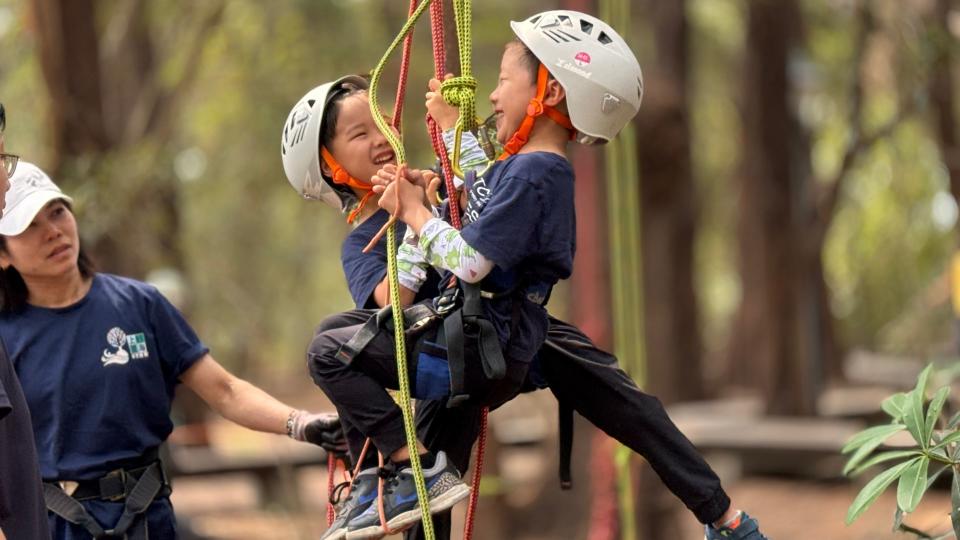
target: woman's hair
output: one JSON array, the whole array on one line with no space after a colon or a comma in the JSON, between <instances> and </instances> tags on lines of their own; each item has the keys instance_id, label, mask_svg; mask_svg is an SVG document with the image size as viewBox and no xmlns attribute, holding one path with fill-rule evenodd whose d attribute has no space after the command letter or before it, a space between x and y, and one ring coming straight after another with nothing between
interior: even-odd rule
<instances>
[{"instance_id":1,"label":"woman's hair","mask_svg":"<svg viewBox=\"0 0 960 540\"><path fill-rule=\"evenodd\" d=\"M14 314L22 312L27 306L27 301L29 294L26 284L18 271L11 266L5 269L0 269L0 314ZM81 275L85 278L91 278L96 271L93 261L86 253L81 243L79 249L78 264ZM6 251L6 237L0 235L0 251ZM65 202L66 207L72 212L70 205Z\"/></svg>"},{"instance_id":2,"label":"woman's hair","mask_svg":"<svg viewBox=\"0 0 960 540\"><path fill-rule=\"evenodd\" d=\"M320 146L329 148L329 144L335 136L342 101L346 98L354 95L367 93L368 88L365 86L361 86L349 81L345 81L332 90L328 99L321 122Z\"/></svg>"}]
</instances>

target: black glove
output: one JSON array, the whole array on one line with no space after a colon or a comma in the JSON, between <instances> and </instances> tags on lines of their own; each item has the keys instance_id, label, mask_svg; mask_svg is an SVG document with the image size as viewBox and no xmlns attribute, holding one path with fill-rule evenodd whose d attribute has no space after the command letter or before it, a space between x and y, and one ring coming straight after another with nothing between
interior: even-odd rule
<instances>
[{"instance_id":1,"label":"black glove","mask_svg":"<svg viewBox=\"0 0 960 540\"><path fill-rule=\"evenodd\" d=\"M319 446L338 457L343 458L348 452L348 447L338 415L334 413L319 413L313 414L302 410L292 412L288 424L288 435L297 440L311 443Z\"/></svg>"}]
</instances>

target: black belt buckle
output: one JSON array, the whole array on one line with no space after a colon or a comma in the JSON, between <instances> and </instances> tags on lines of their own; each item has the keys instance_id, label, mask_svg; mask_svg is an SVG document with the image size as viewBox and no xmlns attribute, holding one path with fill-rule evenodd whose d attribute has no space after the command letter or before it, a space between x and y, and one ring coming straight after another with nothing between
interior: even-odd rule
<instances>
[{"instance_id":1,"label":"black belt buckle","mask_svg":"<svg viewBox=\"0 0 960 540\"><path fill-rule=\"evenodd\" d=\"M121 468L109 472L98 480L102 500L113 502L123 501L127 494L127 472Z\"/></svg>"}]
</instances>

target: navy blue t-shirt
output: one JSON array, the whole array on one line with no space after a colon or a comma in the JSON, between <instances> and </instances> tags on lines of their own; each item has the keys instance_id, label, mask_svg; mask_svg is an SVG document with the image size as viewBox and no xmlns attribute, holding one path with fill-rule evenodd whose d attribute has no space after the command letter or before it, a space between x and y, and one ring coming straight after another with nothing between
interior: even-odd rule
<instances>
[{"instance_id":1,"label":"navy blue t-shirt","mask_svg":"<svg viewBox=\"0 0 960 540\"><path fill-rule=\"evenodd\" d=\"M569 162L562 156L544 151L516 155L496 163L470 186L466 214L469 223L462 229L462 237L469 245L497 265L481 283L484 291L499 292L520 288L519 294L534 296L537 301L545 301L556 281L569 277L572 272L575 248L576 228L574 201L574 172ZM513 302L509 297L484 301L486 315L494 325L503 344L505 355L514 360L529 361L544 342L548 325L546 308L534 302L520 302L517 320L512 320L514 315Z\"/></svg>"},{"instance_id":2,"label":"navy blue t-shirt","mask_svg":"<svg viewBox=\"0 0 960 540\"><path fill-rule=\"evenodd\" d=\"M386 275L387 265L387 239L385 234L368 254L361 252L389 218L389 213L381 209L361 223L349 233L342 244L341 253L341 263L352 299L358 309L379 307L373 298L373 292ZM418 297L429 292L428 298L436 293L439 276L432 272L419 291ZM406 225L398 221L396 225L396 236L399 243L406 231Z\"/></svg>"},{"instance_id":3,"label":"navy blue t-shirt","mask_svg":"<svg viewBox=\"0 0 960 540\"><path fill-rule=\"evenodd\" d=\"M46 507L42 495L42 488L29 411L20 386L3 344L0 342L0 528L9 540L26 540L49 539Z\"/></svg>"},{"instance_id":4,"label":"navy blue t-shirt","mask_svg":"<svg viewBox=\"0 0 960 540\"><path fill-rule=\"evenodd\" d=\"M87 296L72 306L56 309L28 306L22 313L0 316L0 337L6 343L31 411L42 476L46 479L81 480L97 478L114 469L119 462L135 459L162 443L171 431L170 406L179 376L207 353L207 349L177 310L152 286L133 280L107 274L96 274Z\"/></svg>"}]
</instances>

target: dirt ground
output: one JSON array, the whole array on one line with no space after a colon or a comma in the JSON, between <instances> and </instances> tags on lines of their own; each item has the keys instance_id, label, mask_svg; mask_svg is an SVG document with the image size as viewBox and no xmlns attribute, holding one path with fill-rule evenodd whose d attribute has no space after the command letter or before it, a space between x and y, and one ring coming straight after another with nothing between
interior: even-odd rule
<instances>
[{"instance_id":1,"label":"dirt ground","mask_svg":"<svg viewBox=\"0 0 960 540\"><path fill-rule=\"evenodd\" d=\"M899 540L913 538L908 535L892 533L890 529L895 505L895 493L891 490L878 500L871 509L849 528L843 522L847 507L856 494L856 487L848 484L828 484L759 478L742 480L728 488L736 503L759 518L764 532L773 540ZM258 506L256 489L250 480L241 476L223 478L216 480L183 479L177 482L174 495L174 505L189 519L196 530L213 540L244 540L254 538L265 540L314 539L319 537L325 526L325 509L323 505L326 481L325 471L320 468L303 470L300 474L301 495L304 508L297 512L286 512L278 508L265 509ZM906 520L910 525L938 532L949 530L949 494L945 491L934 491L928 494L920 508ZM699 540L702 536L702 528L691 517L681 539ZM481 501L478 528L483 528L483 505ZM521 540L534 540L529 535Z\"/></svg>"}]
</instances>

